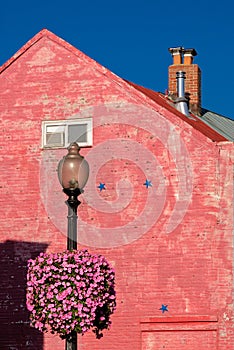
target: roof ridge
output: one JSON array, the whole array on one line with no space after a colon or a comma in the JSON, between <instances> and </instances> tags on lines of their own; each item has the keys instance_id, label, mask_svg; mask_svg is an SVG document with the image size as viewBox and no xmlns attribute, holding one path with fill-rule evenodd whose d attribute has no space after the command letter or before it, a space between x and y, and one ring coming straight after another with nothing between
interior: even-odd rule
<instances>
[{"instance_id":1,"label":"roof ridge","mask_svg":"<svg viewBox=\"0 0 234 350\"><path fill-rule=\"evenodd\" d=\"M94 62L101 67L104 67L93 59L68 42L51 31L46 28L43 28L24 44L18 51L1 66L0 67L0 73L3 71L22 55L29 49L44 37L48 37L51 40L62 46L73 53L74 54L78 56L82 56L82 58L87 60L91 62Z\"/></svg>"},{"instance_id":2,"label":"roof ridge","mask_svg":"<svg viewBox=\"0 0 234 350\"><path fill-rule=\"evenodd\" d=\"M99 72L107 76L112 79L118 79L124 82L124 79L117 75L109 69L104 66L71 44L64 39L55 34L51 31L45 28L43 28L23 45L19 50L0 67L0 74L7 68L22 55L40 40L44 37L48 37L51 40L62 46L78 57L79 57L87 62L92 63L95 69L99 70Z\"/></svg>"}]
</instances>

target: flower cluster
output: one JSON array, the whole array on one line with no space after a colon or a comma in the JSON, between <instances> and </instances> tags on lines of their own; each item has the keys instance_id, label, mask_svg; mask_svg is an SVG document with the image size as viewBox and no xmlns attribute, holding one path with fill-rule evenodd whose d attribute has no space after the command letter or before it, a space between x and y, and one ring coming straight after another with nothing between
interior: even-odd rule
<instances>
[{"instance_id":1,"label":"flower cluster","mask_svg":"<svg viewBox=\"0 0 234 350\"><path fill-rule=\"evenodd\" d=\"M58 333L62 339L68 338L72 331L83 334L91 328L98 338L102 337L102 329L109 329L111 323L110 316L114 311L116 307L116 300L114 287L115 279L115 275L113 270L103 256L99 255L92 255L86 250L77 251L76 250L53 254L41 253L36 259L28 261L27 286L26 304L30 314L31 325L42 331L50 331L53 333Z\"/></svg>"}]
</instances>

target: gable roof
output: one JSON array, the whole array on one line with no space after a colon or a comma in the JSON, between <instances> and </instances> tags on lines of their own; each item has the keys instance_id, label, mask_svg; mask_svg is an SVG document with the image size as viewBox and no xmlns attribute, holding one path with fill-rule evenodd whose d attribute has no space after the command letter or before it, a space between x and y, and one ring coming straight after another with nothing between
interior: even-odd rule
<instances>
[{"instance_id":1,"label":"gable roof","mask_svg":"<svg viewBox=\"0 0 234 350\"><path fill-rule=\"evenodd\" d=\"M184 115L174 107L173 102L169 100L166 96L161 93L157 92L121 78L116 75L88 56L83 53L73 46L47 29L43 29L38 33L20 49L4 64L0 68L0 74L31 47L39 41L42 37L46 37L67 49L77 56L81 57L93 64L106 75L110 77L114 80L118 79L128 86L139 92L151 100L175 115L212 140L217 142L224 141L234 141L234 136L232 135L234 128L234 121L204 109L204 113L201 118L194 115L190 118Z\"/></svg>"},{"instance_id":2,"label":"gable roof","mask_svg":"<svg viewBox=\"0 0 234 350\"><path fill-rule=\"evenodd\" d=\"M88 56L67 42L50 31L46 29L43 29L39 32L25 44L8 60L0 67L0 73L1 73L15 61L28 50L40 40L45 37L47 37L52 41L62 46L75 55L80 57L87 61L94 63L100 68L105 68L99 64Z\"/></svg>"}]
</instances>

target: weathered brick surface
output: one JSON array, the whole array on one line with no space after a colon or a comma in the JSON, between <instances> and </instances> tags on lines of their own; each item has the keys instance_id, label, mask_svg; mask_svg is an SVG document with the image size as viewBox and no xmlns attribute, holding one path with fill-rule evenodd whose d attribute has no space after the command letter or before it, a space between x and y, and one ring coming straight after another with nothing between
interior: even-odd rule
<instances>
[{"instance_id":1,"label":"weathered brick surface","mask_svg":"<svg viewBox=\"0 0 234 350\"><path fill-rule=\"evenodd\" d=\"M94 144L92 148L82 150L90 164L91 172L79 210L79 248L86 247L91 251L103 254L114 265L116 272L117 306L111 330L100 340L96 340L92 332L79 338L79 350L108 350L205 349L234 350L233 317L233 208L233 145L229 143L214 143L170 112L154 103L123 81L47 31L43 31L18 54L1 72L0 106L1 126L0 155L1 168L0 187L0 213L1 263L0 312L2 320L0 349L21 349L60 350L64 344L58 337L49 334L43 335L28 328L28 314L25 308L25 275L27 259L37 255L39 251L60 251L66 249L66 211L65 198L58 183L56 169L59 159L65 154L65 150L42 150L41 145L41 121L46 120L59 120L79 116L92 116L94 124ZM149 321L149 332L142 330L142 319L159 316L166 319L170 316L174 325L166 335L164 330L157 331ZM206 328L190 332L191 315L203 326L204 315L217 319L217 327L206 334ZM179 315L183 315L184 331L178 335ZM99 192L97 187L100 182L106 183L106 190ZM159 310L162 304L168 305L168 311L164 314ZM144 185L146 178L152 181L152 186L147 189Z\"/></svg>"}]
</instances>

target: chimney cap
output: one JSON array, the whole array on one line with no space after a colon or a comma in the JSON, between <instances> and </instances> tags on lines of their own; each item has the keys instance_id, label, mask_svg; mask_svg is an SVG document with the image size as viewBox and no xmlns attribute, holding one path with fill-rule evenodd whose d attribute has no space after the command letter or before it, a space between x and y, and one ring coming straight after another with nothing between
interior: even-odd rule
<instances>
[{"instance_id":1,"label":"chimney cap","mask_svg":"<svg viewBox=\"0 0 234 350\"><path fill-rule=\"evenodd\" d=\"M185 47L180 46L176 47L168 48L168 50L172 55L177 54L181 54L181 53L185 54L189 54L193 56L196 56L197 55L197 51L193 48L185 48L187 49L183 48Z\"/></svg>"},{"instance_id":2,"label":"chimney cap","mask_svg":"<svg viewBox=\"0 0 234 350\"><path fill-rule=\"evenodd\" d=\"M183 52L184 48L180 46L178 47L168 48L168 50L172 55L175 54L181 54Z\"/></svg>"},{"instance_id":3,"label":"chimney cap","mask_svg":"<svg viewBox=\"0 0 234 350\"><path fill-rule=\"evenodd\" d=\"M197 56L197 51L193 48L186 48L188 49L183 49L183 51L184 55L188 54L194 57L195 56Z\"/></svg>"},{"instance_id":4,"label":"chimney cap","mask_svg":"<svg viewBox=\"0 0 234 350\"><path fill-rule=\"evenodd\" d=\"M177 71L176 74L176 78L182 78L186 79L186 72L182 71Z\"/></svg>"}]
</instances>

